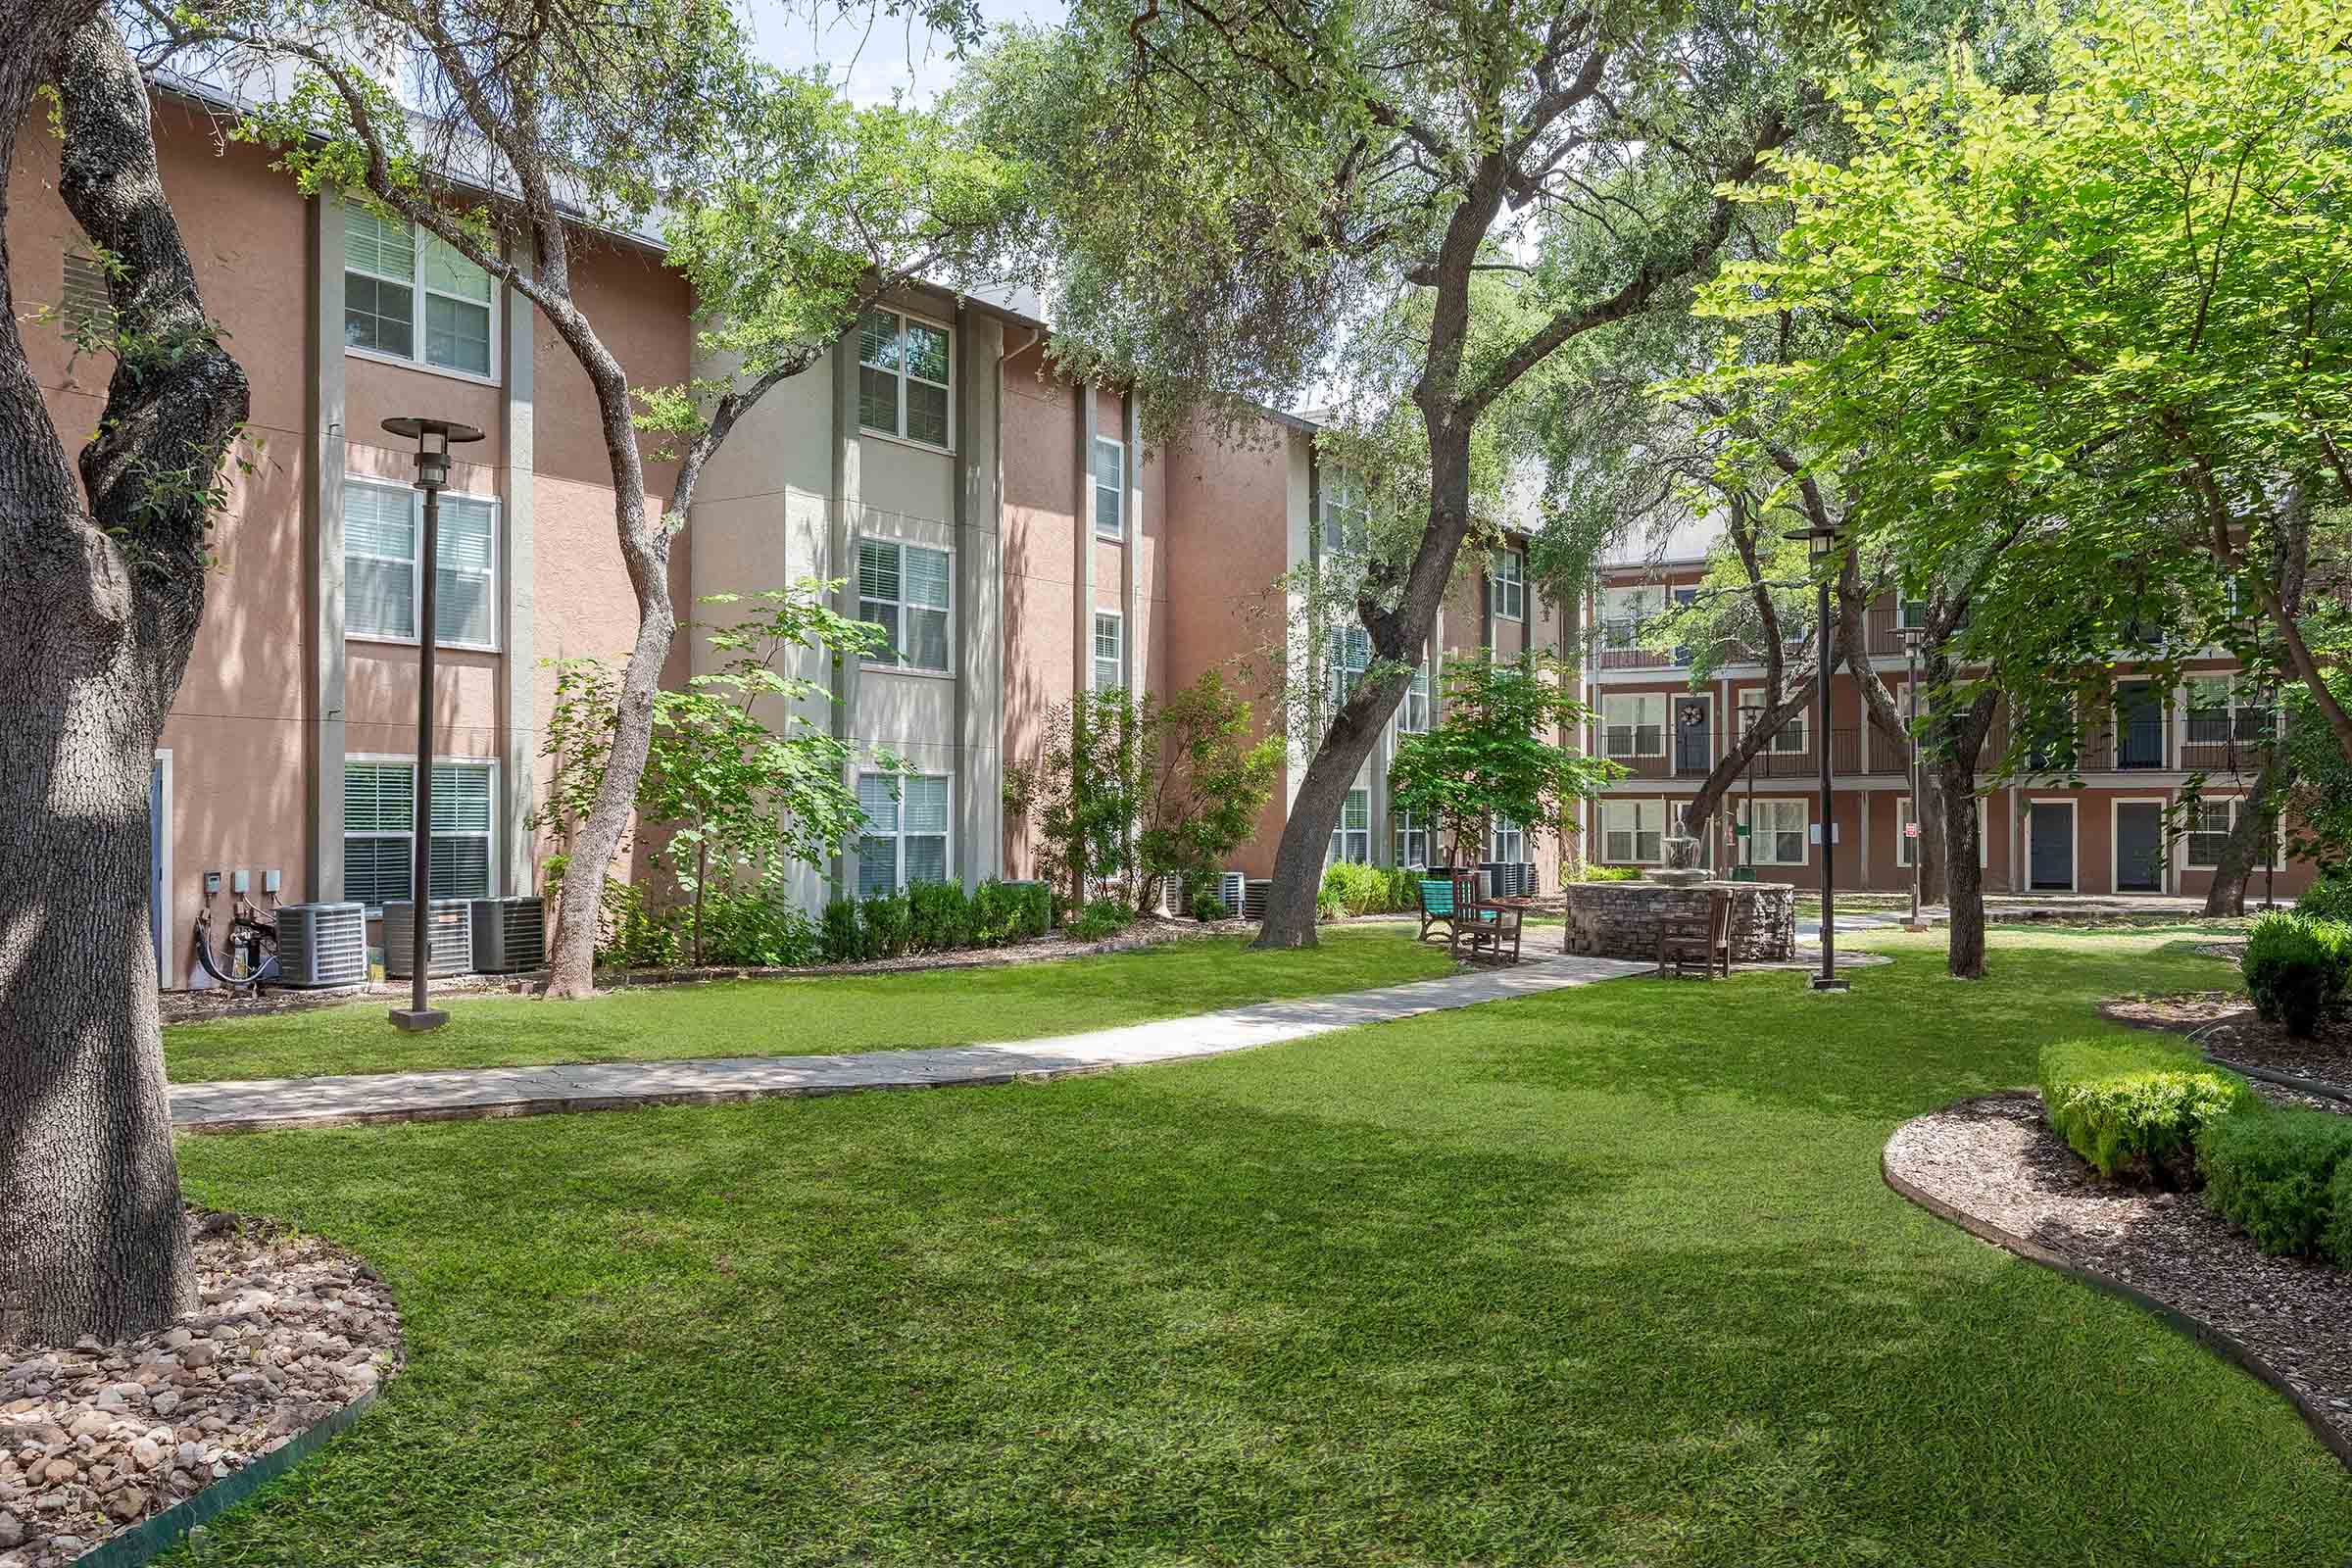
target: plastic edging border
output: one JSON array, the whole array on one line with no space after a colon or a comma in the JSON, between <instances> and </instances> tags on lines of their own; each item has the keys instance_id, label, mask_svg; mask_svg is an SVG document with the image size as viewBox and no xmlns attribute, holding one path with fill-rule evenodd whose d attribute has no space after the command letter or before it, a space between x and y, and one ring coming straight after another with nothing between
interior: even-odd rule
<instances>
[{"instance_id":1,"label":"plastic edging border","mask_svg":"<svg viewBox=\"0 0 2352 1568\"><path fill-rule=\"evenodd\" d=\"M139 1568L202 1525L244 1500L270 1482L277 1479L358 1420L375 1401L380 1391L365 1394L290 1439L287 1443L160 1513L150 1516L73 1560L72 1568Z\"/></svg>"},{"instance_id":2,"label":"plastic edging border","mask_svg":"<svg viewBox=\"0 0 2352 1568\"><path fill-rule=\"evenodd\" d=\"M1899 1196L1980 1240L2135 1305L2283 1396L2302 1417L2310 1430L2348 1469L2352 1469L2352 1437L2329 1425L2310 1398L2237 1338L2131 1285L2088 1268L2048 1248L1970 1214L1921 1189L1892 1171L1883 1147L1880 1171L1886 1185ZM1996 1095L1966 1098L1941 1108L1947 1111L2008 1098Z\"/></svg>"}]
</instances>

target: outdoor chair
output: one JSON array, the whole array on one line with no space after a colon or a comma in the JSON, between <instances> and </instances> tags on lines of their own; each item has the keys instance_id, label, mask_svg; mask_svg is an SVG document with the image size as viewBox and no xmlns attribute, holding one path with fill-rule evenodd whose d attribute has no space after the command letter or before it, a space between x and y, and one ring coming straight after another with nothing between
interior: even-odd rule
<instances>
[{"instance_id":1,"label":"outdoor chair","mask_svg":"<svg viewBox=\"0 0 2352 1568\"><path fill-rule=\"evenodd\" d=\"M1450 951L1461 915L1459 911L1462 901L1456 880L1449 877L1424 876L1418 883L1420 925L1418 940L1427 940L1433 928L1446 927Z\"/></svg>"},{"instance_id":2,"label":"outdoor chair","mask_svg":"<svg viewBox=\"0 0 2352 1568\"><path fill-rule=\"evenodd\" d=\"M1701 978L1728 977L1730 969L1730 927L1731 902L1728 892L1712 891L1704 911L1666 920L1660 931L1657 976L1686 977L1694 972Z\"/></svg>"},{"instance_id":3,"label":"outdoor chair","mask_svg":"<svg viewBox=\"0 0 2352 1568\"><path fill-rule=\"evenodd\" d=\"M1510 945L1510 959L1514 964L1520 960L1522 933L1523 909L1515 905L1478 904L1470 908L1464 922L1474 957L1482 950L1500 959L1503 940L1507 938Z\"/></svg>"}]
</instances>

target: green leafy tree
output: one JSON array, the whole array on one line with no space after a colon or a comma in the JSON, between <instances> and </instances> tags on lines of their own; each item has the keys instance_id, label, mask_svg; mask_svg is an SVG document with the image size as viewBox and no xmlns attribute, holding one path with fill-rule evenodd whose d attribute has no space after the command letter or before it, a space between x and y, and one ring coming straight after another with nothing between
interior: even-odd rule
<instances>
[{"instance_id":1,"label":"green leafy tree","mask_svg":"<svg viewBox=\"0 0 2352 1568\"><path fill-rule=\"evenodd\" d=\"M1795 61L1831 7L1770 3L1632 4L1599 9L1562 0L1500 9L1484 0L1332 7L1283 0L1234 12L1189 0L1150 7L1083 0L1057 34L1013 33L981 65L967 90L978 122L1042 175L1037 241L1053 290L1057 352L1073 372L1134 386L1150 425L1165 430L1195 407L1234 415L1247 400L1282 405L1320 385L1360 390L1351 428L1388 435L1420 499L1408 547L1369 562L1354 606L1375 662L1320 735L1284 825L1261 945L1311 945L1326 839L1345 795L1403 692L1473 528L1480 444L1554 353L1581 336L1643 312L1712 267L1737 212L1718 188L1746 181L1809 112Z\"/></svg>"},{"instance_id":2,"label":"green leafy tree","mask_svg":"<svg viewBox=\"0 0 2352 1568\"><path fill-rule=\"evenodd\" d=\"M1390 787L1397 808L1431 818L1452 843L1456 863L1475 863L1492 819L1502 817L1520 823L1533 838L1566 834L1572 808L1626 772L1614 762L1583 756L1544 738L1569 732L1590 717L1590 710L1571 695L1572 672L1552 657L1501 662L1484 656L1447 662L1443 720L1430 730L1401 739L1390 770Z\"/></svg>"},{"instance_id":3,"label":"green leafy tree","mask_svg":"<svg viewBox=\"0 0 2352 1568\"><path fill-rule=\"evenodd\" d=\"M985 257L1019 199L1020 179L941 116L902 106L851 107L823 73L788 74L757 62L729 0L650 0L625 7L548 7L537 0L199 0L153 16L172 36L252 80L244 66L296 67L288 93L246 111L234 133L272 146L306 192L334 191L415 222L532 304L586 373L611 466L619 550L638 605L639 629L619 678L617 718L605 771L569 847L574 861L607 865L619 848L651 746L661 677L676 628L669 584L669 551L708 461L764 393L820 362L870 302L916 275L951 283ZM703 345L732 371L683 387L636 385L598 328L594 298L575 287L582 220L625 232L664 222L670 251L705 313ZM598 878L574 878L564 887L549 996L579 996L591 989ZM968 38L977 22L962 0L883 6ZM677 464L663 508L648 505L647 463L662 456ZM383 84L380 64L410 62L404 104Z\"/></svg>"},{"instance_id":4,"label":"green leafy tree","mask_svg":"<svg viewBox=\"0 0 2352 1568\"><path fill-rule=\"evenodd\" d=\"M1252 743L1253 714L1250 703L1229 689L1219 671L1210 668L1194 685L1149 704L1143 723L1142 752L1152 760L1152 776L1143 791L1135 839L1139 868L1138 910L1151 906L1166 878L1179 878L1188 891L1212 887L1227 858L1251 837L1276 785L1285 754L1282 739L1271 734Z\"/></svg>"},{"instance_id":5,"label":"green leafy tree","mask_svg":"<svg viewBox=\"0 0 2352 1568\"><path fill-rule=\"evenodd\" d=\"M1063 892L1073 909L1097 901L1100 888L1114 887L1132 902L1137 862L1135 827L1144 798L1149 759L1141 710L1124 690L1082 691L1048 714L1037 759L1008 770L1008 796L1018 795L1024 816L1038 824L1040 875Z\"/></svg>"}]
</instances>

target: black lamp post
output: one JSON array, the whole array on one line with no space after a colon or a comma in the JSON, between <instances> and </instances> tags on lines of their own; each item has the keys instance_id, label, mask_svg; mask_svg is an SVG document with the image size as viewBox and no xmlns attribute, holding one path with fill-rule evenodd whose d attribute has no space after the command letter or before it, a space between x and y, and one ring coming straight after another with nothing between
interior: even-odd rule
<instances>
[{"instance_id":1,"label":"black lamp post","mask_svg":"<svg viewBox=\"0 0 2352 1568\"><path fill-rule=\"evenodd\" d=\"M1837 546L1837 530L1827 527L1789 532L1786 537L1805 542L1818 584L1815 717L1819 766L1819 814L1822 920L1820 972L1810 978L1809 988L1817 992L1843 992L1848 986L1835 972L1834 845L1835 841L1833 765L1830 743L1832 637L1830 621L1831 592L1827 565Z\"/></svg>"},{"instance_id":2,"label":"black lamp post","mask_svg":"<svg viewBox=\"0 0 2352 1568\"><path fill-rule=\"evenodd\" d=\"M1912 823L1908 852L1911 864L1910 912L1905 929L1914 933L1928 929L1921 915L1923 886L1922 850L1927 837L1923 819L1923 779L1918 734L1917 658L1926 628L1904 623L1899 629L1906 651L1906 687L1909 724L1906 737Z\"/></svg>"},{"instance_id":3,"label":"black lamp post","mask_svg":"<svg viewBox=\"0 0 2352 1568\"><path fill-rule=\"evenodd\" d=\"M449 1014L428 1006L430 829L436 629L437 496L449 481L449 446L483 440L483 431L464 424L418 416L386 418L381 425L389 434L417 441L416 485L424 495L422 534L419 553L418 707L413 816L411 1006L390 1011L391 1021L403 1032L424 1032L446 1024Z\"/></svg>"}]
</instances>

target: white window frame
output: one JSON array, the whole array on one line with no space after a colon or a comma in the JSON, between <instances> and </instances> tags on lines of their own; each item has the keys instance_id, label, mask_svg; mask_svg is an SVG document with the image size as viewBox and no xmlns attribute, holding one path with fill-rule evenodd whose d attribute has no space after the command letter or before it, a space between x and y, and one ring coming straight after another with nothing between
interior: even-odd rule
<instances>
[{"instance_id":1,"label":"white window frame","mask_svg":"<svg viewBox=\"0 0 2352 1568\"><path fill-rule=\"evenodd\" d=\"M1093 506L1092 527L1095 537L1111 542L1125 542L1128 480L1126 447L1122 440L1097 434L1094 439L1090 492ZM1106 454L1116 460L1116 484L1105 484L1101 466ZM1113 502L1111 525L1106 528L1102 519L1102 500L1106 492Z\"/></svg>"},{"instance_id":2,"label":"white window frame","mask_svg":"<svg viewBox=\"0 0 2352 1568\"><path fill-rule=\"evenodd\" d=\"M1371 864L1371 824L1370 792L1368 786L1357 786L1348 790L1343 799L1340 812L1336 819L1327 852L1327 865L1346 861L1361 864ZM1349 813L1360 802L1362 822L1358 826L1350 822Z\"/></svg>"},{"instance_id":3,"label":"white window frame","mask_svg":"<svg viewBox=\"0 0 2352 1568\"><path fill-rule=\"evenodd\" d=\"M2246 796L2202 796L2199 809L2228 807L2230 827L2222 834L2224 838L2234 831L2246 805ZM2192 832L2182 832L2182 870L2214 871L2219 869L2218 858L2213 860L2197 860L2189 849L2195 837L2211 835ZM2282 869L2286 863L2286 814L2281 810L2275 825L2277 839L2272 863Z\"/></svg>"},{"instance_id":4,"label":"white window frame","mask_svg":"<svg viewBox=\"0 0 2352 1568\"><path fill-rule=\"evenodd\" d=\"M1497 814L1490 819L1487 848L1489 862L1516 864L1527 861L1527 833L1524 825Z\"/></svg>"},{"instance_id":5,"label":"white window frame","mask_svg":"<svg viewBox=\"0 0 2352 1568\"><path fill-rule=\"evenodd\" d=\"M437 755L430 761L435 768L481 768L488 773L489 826L480 834L448 834L443 837L481 837L485 843L486 898L502 897L500 827L502 817L501 761L494 758ZM414 818L415 754L346 753L344 764L390 765L410 768L410 811ZM353 838L402 840L408 844L407 861L413 880L415 821L408 831L370 830L354 831L341 826L341 841L347 843ZM380 903L366 906L368 919L381 917ZM343 808L342 802L336 803L339 814ZM411 888L412 904L416 890Z\"/></svg>"},{"instance_id":6,"label":"white window frame","mask_svg":"<svg viewBox=\"0 0 2352 1568\"><path fill-rule=\"evenodd\" d=\"M1808 749L1806 734L1811 719L1811 710L1807 709L1780 727L1766 742L1764 754L1781 756L1803 755ZM1769 710L1770 705L1765 701L1766 689L1762 687L1744 687L1736 690L1734 699L1740 725L1735 744L1746 735L1750 721L1744 716L1751 712L1760 715Z\"/></svg>"},{"instance_id":7,"label":"white window frame","mask_svg":"<svg viewBox=\"0 0 2352 1568\"><path fill-rule=\"evenodd\" d=\"M1670 694L1659 692L1611 692L1603 694L1601 701L1601 754L1608 759L1663 759L1667 754L1667 736L1672 710ZM1657 704L1657 720L1654 726L1659 740L1655 749L1645 750L1641 745L1643 722L1641 716L1647 704ZM1618 727L1631 730L1630 750L1616 750L1610 732ZM1635 716L1630 723L1618 724L1609 717L1613 710L1622 711L1625 704L1634 704Z\"/></svg>"},{"instance_id":8,"label":"white window frame","mask_svg":"<svg viewBox=\"0 0 2352 1568\"><path fill-rule=\"evenodd\" d=\"M1599 610L1602 648L1619 651L1639 649L1639 627L1663 610L1664 591L1654 585L1637 584L1605 587L1601 590ZM1656 604L1650 599L1652 594L1660 596Z\"/></svg>"},{"instance_id":9,"label":"white window frame","mask_svg":"<svg viewBox=\"0 0 2352 1568\"><path fill-rule=\"evenodd\" d=\"M1914 809L1913 796L1905 794L1898 797L1895 860L1897 867L1907 869L1913 864L1912 840L1902 832L1903 827L1912 820ZM1975 798L1978 818L1980 868L1987 867L1989 842L1986 819L1986 803L1983 795Z\"/></svg>"},{"instance_id":10,"label":"white window frame","mask_svg":"<svg viewBox=\"0 0 2352 1568\"><path fill-rule=\"evenodd\" d=\"M1760 816L1768 808L1775 818L1773 855L1768 857L1760 853L1765 835L1758 823L1750 819L1746 800L1739 802L1737 819L1749 827L1749 842L1743 854L1743 860L1758 866L1800 867L1809 864L1812 822L1811 811L1813 803L1806 797L1758 797L1754 803ZM1778 823L1791 806L1800 814L1796 837L1799 854L1793 860L1779 856L1778 835L1788 831Z\"/></svg>"},{"instance_id":11,"label":"white window frame","mask_svg":"<svg viewBox=\"0 0 2352 1568\"><path fill-rule=\"evenodd\" d=\"M868 777L897 780L895 818L889 833L873 832L871 821L855 836L861 879L869 857L863 845L867 839L888 839L892 848L892 895L904 895L907 890L906 843L910 836L939 837L942 841L943 882L957 882L954 844L956 816L954 777L947 773L902 774L866 770L859 772L858 784ZM906 786L918 779L940 781L944 787L945 803L942 831L938 834L909 835L906 825ZM858 897L869 896L859 891Z\"/></svg>"},{"instance_id":12,"label":"white window frame","mask_svg":"<svg viewBox=\"0 0 2352 1568\"><path fill-rule=\"evenodd\" d=\"M1334 712L1344 705L1365 678L1374 659L1369 631L1352 621L1339 628L1331 643L1330 677L1327 685ZM1362 658L1358 662L1351 655L1360 646Z\"/></svg>"},{"instance_id":13,"label":"white window frame","mask_svg":"<svg viewBox=\"0 0 2352 1568\"><path fill-rule=\"evenodd\" d=\"M1426 734L1430 728L1432 702L1428 660L1424 659L1415 664L1406 690L1399 701L1396 712L1396 730L1399 735Z\"/></svg>"},{"instance_id":14,"label":"white window frame","mask_svg":"<svg viewBox=\"0 0 2352 1568\"><path fill-rule=\"evenodd\" d=\"M411 573L411 618L417 631L415 635L350 629L346 598L346 640L418 647L424 631L422 614L423 548L422 493L412 486L353 475L344 479L344 489L359 487L405 493L409 499L412 531ZM489 564L482 573L489 622L488 640L473 642L434 637L435 647L496 653L502 649L502 632L500 569L504 520L501 497L470 492L444 491L442 506L454 500L487 506L490 516ZM398 558L369 555L367 559L390 561ZM437 531L436 543L447 536L445 528ZM351 553L347 540L343 553L347 561ZM342 579L348 583L347 568Z\"/></svg>"},{"instance_id":15,"label":"white window frame","mask_svg":"<svg viewBox=\"0 0 2352 1568\"><path fill-rule=\"evenodd\" d=\"M383 220L406 222L412 238L412 275L404 279L354 264L346 247L344 270L411 289L412 353L406 356L345 343L345 355L486 385L502 385L505 289L502 279L483 270L489 283L488 370L480 373L461 367L432 364L426 357L427 294L478 309L485 303L428 287L423 278L427 242L441 245L471 267L472 262L410 220ZM348 224L348 213L359 208L347 206L344 221Z\"/></svg>"},{"instance_id":16,"label":"white window frame","mask_svg":"<svg viewBox=\"0 0 2352 1568\"><path fill-rule=\"evenodd\" d=\"M1319 486L1321 540L1325 551L1362 555L1368 550L1370 510L1360 481L1349 467L1335 465L1325 473Z\"/></svg>"},{"instance_id":17,"label":"white window frame","mask_svg":"<svg viewBox=\"0 0 2352 1568\"><path fill-rule=\"evenodd\" d=\"M2184 682L2182 696L2184 722L2181 734L2182 744L2200 746L2253 744L2276 737L2281 730L2282 706L2274 691L2270 701L2262 701L2262 691L2254 688L2248 701L2249 688L2242 676L2229 673L2191 675ZM2193 724L2200 710L2195 701L2199 686L2219 684L2225 688L2225 700L2220 710L2225 715L2228 739L2221 743L2191 740L2188 726ZM2245 733L2240 714L2267 714L2269 733Z\"/></svg>"},{"instance_id":18,"label":"white window frame","mask_svg":"<svg viewBox=\"0 0 2352 1568\"><path fill-rule=\"evenodd\" d=\"M889 659L864 659L863 668L900 673L953 677L956 668L956 556L954 548L876 534L857 534L852 539L852 586L861 609L865 602L894 605L899 610L897 639ZM944 557L947 564L945 579L948 588L944 641L946 665L940 669L910 662L907 649L909 621L905 554L908 550L919 550ZM863 594L861 571L862 553L867 544L899 552L899 591L896 599ZM918 605L912 609L936 611L943 607Z\"/></svg>"},{"instance_id":19,"label":"white window frame","mask_svg":"<svg viewBox=\"0 0 2352 1568\"><path fill-rule=\"evenodd\" d=\"M1098 692L1123 688L1125 684L1125 660L1126 646L1124 617L1122 612L1098 608L1094 612L1092 635L1092 689ZM1106 622L1112 634L1113 652L1106 658L1102 651L1102 641ZM1108 680L1104 680L1104 666L1107 662L1112 674Z\"/></svg>"},{"instance_id":20,"label":"white window frame","mask_svg":"<svg viewBox=\"0 0 2352 1568\"><path fill-rule=\"evenodd\" d=\"M958 351L953 323L893 306L872 304L863 311L849 332L853 345L858 349L858 368L881 370L896 376L895 425L887 429L865 423L860 405L858 427L860 434L905 443L925 451L953 453L956 450L956 379L957 371ZM931 327L946 335L948 354L948 378L944 383L925 376L912 376L907 369L904 341L909 321ZM945 442L935 442L907 433L907 384L909 380L946 391ZM863 318L868 314L893 318L899 348L896 367L879 366L863 359Z\"/></svg>"},{"instance_id":21,"label":"white window frame","mask_svg":"<svg viewBox=\"0 0 2352 1568\"><path fill-rule=\"evenodd\" d=\"M1667 816L1665 799L1655 797L1638 798L1603 797L1599 804L1599 854L1593 858L1600 864L1645 865L1662 864ZM1619 857L1609 854L1609 838L1620 830L1627 835L1630 855ZM1653 831L1658 841L1658 854L1644 858L1640 853L1640 841L1645 832ZM1612 814L1629 809L1633 812L1633 824L1622 829L1610 825ZM1642 826L1645 808L1654 808L1658 813L1654 830Z\"/></svg>"},{"instance_id":22,"label":"white window frame","mask_svg":"<svg viewBox=\"0 0 2352 1568\"><path fill-rule=\"evenodd\" d=\"M1400 809L1394 812L1393 831L1393 850L1396 865L1402 867L1420 866L1425 868L1430 864L1429 828L1410 811Z\"/></svg>"},{"instance_id":23,"label":"white window frame","mask_svg":"<svg viewBox=\"0 0 2352 1568\"><path fill-rule=\"evenodd\" d=\"M1524 551L1511 547L1502 547L1490 552L1490 572L1494 589L1494 609L1495 619L1524 622L1527 617L1527 601Z\"/></svg>"}]
</instances>

